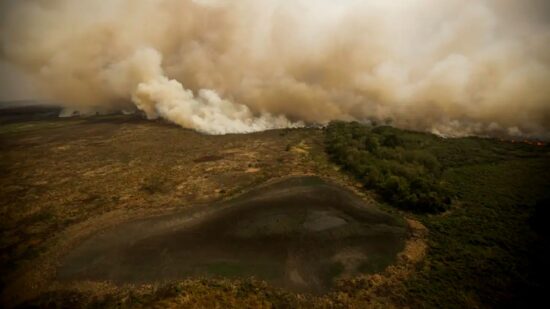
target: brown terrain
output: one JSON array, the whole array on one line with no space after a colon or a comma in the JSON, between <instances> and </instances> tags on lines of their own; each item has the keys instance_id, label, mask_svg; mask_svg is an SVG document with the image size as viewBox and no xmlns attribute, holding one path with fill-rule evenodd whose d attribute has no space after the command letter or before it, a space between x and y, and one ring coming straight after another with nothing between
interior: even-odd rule
<instances>
[{"instance_id":1,"label":"brown terrain","mask_svg":"<svg viewBox=\"0 0 550 309\"><path fill-rule=\"evenodd\" d=\"M181 211L196 205L204 205L231 199L266 181L296 175L315 175L355 191L368 204L377 204L365 191L358 190L354 181L329 162L323 150L322 129L277 130L242 135L208 136L162 122L146 121L137 116L97 116L89 118L4 119L0 129L0 187L1 225L2 303L9 306L34 299L57 302L60 297L77 305L86 305L97 301L109 303L109 297L122 300L132 306L147 304L206 305L210 296L217 295L217 304L263 306L283 299L291 304L372 304L385 299L383 290L389 285L395 285L412 270L412 265L422 259L425 249L425 228L416 221L408 220L412 234L398 258L396 266L390 266L384 273L342 280L330 294L318 296L285 292L253 279L252 283L244 279L191 279L171 284L169 288L185 289L186 293L170 295L159 294L167 285L149 284L137 286L85 281L69 284L55 281L55 271L62 257L93 233L126 221ZM252 284L253 288L242 295L235 295L234 287ZM128 292L141 300L136 302L127 299ZM348 292L354 286L362 286L357 294ZM64 293L73 294L69 301ZM259 293L256 289L273 292ZM211 280L217 283L210 287Z\"/></svg>"}]
</instances>

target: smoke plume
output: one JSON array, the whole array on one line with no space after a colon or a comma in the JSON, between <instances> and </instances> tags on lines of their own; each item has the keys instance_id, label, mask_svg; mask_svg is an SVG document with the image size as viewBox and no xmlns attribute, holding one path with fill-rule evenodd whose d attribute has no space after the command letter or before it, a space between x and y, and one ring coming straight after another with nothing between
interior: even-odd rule
<instances>
[{"instance_id":1,"label":"smoke plume","mask_svg":"<svg viewBox=\"0 0 550 309\"><path fill-rule=\"evenodd\" d=\"M185 127L212 134L247 132L315 123L323 124L333 119L387 122L397 126L448 135L507 135L550 139L550 6L546 0L396 0L392 1L374 0L239 0L112 0L108 1L32 0L0 0L0 99L37 98L59 101L68 109L86 113L140 109L150 118L161 117Z\"/></svg>"}]
</instances>

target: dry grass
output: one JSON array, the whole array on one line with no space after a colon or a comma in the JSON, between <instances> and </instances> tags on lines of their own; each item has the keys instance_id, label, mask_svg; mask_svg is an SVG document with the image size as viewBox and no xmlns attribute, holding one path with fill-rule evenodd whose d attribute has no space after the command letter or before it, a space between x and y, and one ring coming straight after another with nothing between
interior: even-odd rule
<instances>
[{"instance_id":1,"label":"dry grass","mask_svg":"<svg viewBox=\"0 0 550 309\"><path fill-rule=\"evenodd\" d=\"M2 303L10 305L41 295L41 299L65 299L68 292L77 306L97 302L110 303L110 299L122 299L130 294L139 296L125 299L130 306L137 306L146 299L153 306L192 306L201 307L213 302L224 307L238 306L269 307L274 304L324 304L329 308L333 303L350 304L358 300L347 292L318 298L278 292L260 282L255 282L247 293L236 294L204 284L199 279L179 283L197 290L166 298L159 296L159 287L147 289L118 287L102 284L79 283L69 286L54 282L55 268L58 259L81 239L98 230L125 220L155 215L221 199L229 198L269 179L291 175L316 174L349 186L353 182L329 164L323 150L323 131L315 129L279 130L243 135L206 136L165 123L145 121L129 117L102 118L78 120L59 120L53 125L44 126L40 121L29 121L20 125L10 124L9 130L0 130L0 172L1 254ZM250 282L221 280L228 286L241 288ZM259 296L266 291L272 294L267 298Z\"/></svg>"}]
</instances>

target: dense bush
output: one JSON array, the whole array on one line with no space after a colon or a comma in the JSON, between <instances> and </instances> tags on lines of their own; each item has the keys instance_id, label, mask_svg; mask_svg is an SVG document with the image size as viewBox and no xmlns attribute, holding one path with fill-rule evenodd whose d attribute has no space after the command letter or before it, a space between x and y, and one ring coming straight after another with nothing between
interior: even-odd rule
<instances>
[{"instance_id":1,"label":"dense bush","mask_svg":"<svg viewBox=\"0 0 550 309\"><path fill-rule=\"evenodd\" d=\"M414 138L409 138L405 132L389 127L374 127L357 123L331 122L326 130L326 149L332 160L341 165L355 176L366 186L374 189L393 205L408 210L420 212L437 212L445 210L450 203L450 193L444 187L441 181L442 166L435 155L424 149L425 143Z\"/></svg>"}]
</instances>

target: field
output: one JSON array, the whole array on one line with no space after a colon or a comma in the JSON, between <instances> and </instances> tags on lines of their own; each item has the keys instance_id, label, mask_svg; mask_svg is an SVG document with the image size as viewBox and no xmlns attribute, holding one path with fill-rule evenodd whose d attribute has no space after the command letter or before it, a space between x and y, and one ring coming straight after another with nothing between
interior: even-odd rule
<instances>
[{"instance_id":1,"label":"field","mask_svg":"<svg viewBox=\"0 0 550 309\"><path fill-rule=\"evenodd\" d=\"M428 208L417 200L408 199L400 200L398 205L415 215L430 231L428 255L416 274L405 282L407 292L403 294L402 304L417 307L487 307L520 306L535 303L543 294L547 287L545 280L539 275L541 270L547 268L543 262L548 256L544 249L547 244L547 235L541 234L541 222L546 217L550 187L548 146L519 143L479 138L444 139L433 135L399 130L388 127L373 128L353 123L333 123L327 130L328 146L334 160L344 165L348 171L383 196L391 203L410 193L436 191L436 202L439 194L453 203L434 203ZM361 170L361 163L366 157L365 168L384 172L374 180ZM407 184L413 182L418 176L427 182L426 188L416 190ZM393 187L388 191L386 184L393 177L399 177L404 187ZM365 150L373 141L381 144L374 155ZM384 140L389 136L397 142L384 147ZM352 139L338 148L336 143L340 139ZM334 153L334 148L343 153Z\"/></svg>"},{"instance_id":2,"label":"field","mask_svg":"<svg viewBox=\"0 0 550 309\"><path fill-rule=\"evenodd\" d=\"M547 211L545 199L549 197L550 179L547 175L550 165L548 147L478 138L445 139L431 135L381 127L374 128L377 135L393 135L389 140L378 141L381 152L373 154L363 147L365 141L341 144L341 152L352 146L355 156L334 156L334 137L341 134L333 130L312 128L269 131L243 135L207 136L163 122L147 121L136 115L121 115L59 119L44 111L39 118L34 111L20 114L4 113L0 119L0 193L1 229L0 250L2 302L7 307L19 305L80 307L84 306L129 307L174 306L269 307L363 307L367 305L386 307L493 307L534 302L548 286L541 274L544 268L546 237L539 227ZM238 196L265 182L293 175L316 175L348 188L389 214L403 216L409 224L411 236L395 264L379 274L343 279L329 292L322 295L292 292L272 286L258 279L194 278L180 281L141 285L118 285L107 282L80 282L68 284L55 280L55 270L61 258L84 239L96 232L127 221L173 213L193 206L212 204ZM397 179L398 186L365 177L374 166L383 177ZM344 132L353 126L368 135L372 128L356 124L338 124ZM414 194L427 198L434 207L426 209L416 207L427 204L411 198ZM413 178L425 179L426 183L417 186ZM385 152L392 162L386 162Z\"/></svg>"}]
</instances>

